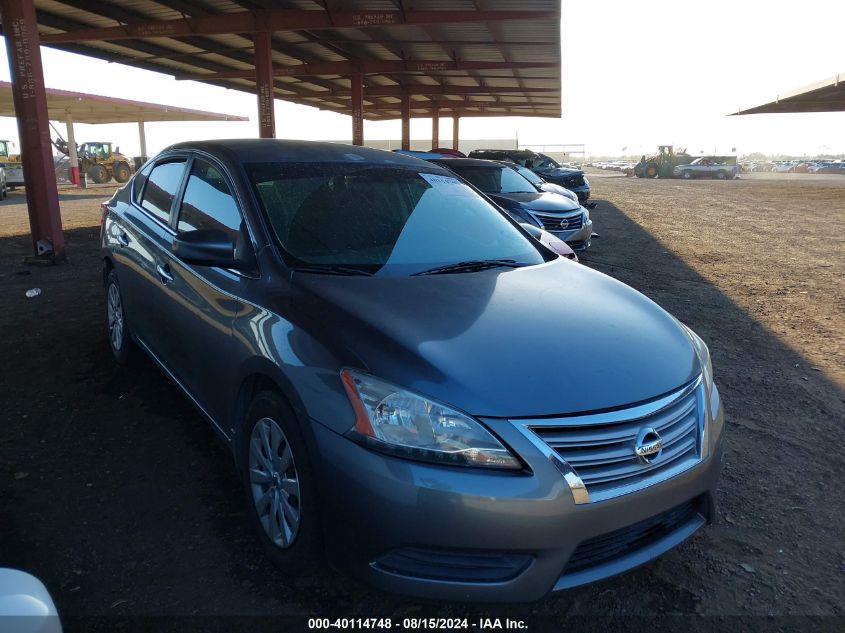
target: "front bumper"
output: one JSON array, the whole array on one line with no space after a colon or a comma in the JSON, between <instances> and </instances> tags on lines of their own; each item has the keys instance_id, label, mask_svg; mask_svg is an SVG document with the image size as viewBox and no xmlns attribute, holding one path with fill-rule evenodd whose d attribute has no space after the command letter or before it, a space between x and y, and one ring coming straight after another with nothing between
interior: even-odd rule
<instances>
[{"instance_id":1,"label":"front bumper","mask_svg":"<svg viewBox=\"0 0 845 633\"><path fill-rule=\"evenodd\" d=\"M399 459L372 452L317 423L313 424L319 461L325 540L330 561L358 578L383 590L434 599L507 602L536 601L549 593L606 578L645 563L678 544L715 516L715 492L722 458L721 435L714 437L710 457L678 476L639 491L597 503L576 505L566 482L554 464L546 458L507 420L484 420L489 427L530 464L532 470L518 473L444 467ZM581 543L640 523L693 501L696 511L675 529L633 551L624 551L610 560L569 573L563 571ZM411 557L419 572L398 573L395 566ZM714 431L722 429L723 413L719 403ZM442 572L428 573L439 565Z\"/></svg>"}]
</instances>

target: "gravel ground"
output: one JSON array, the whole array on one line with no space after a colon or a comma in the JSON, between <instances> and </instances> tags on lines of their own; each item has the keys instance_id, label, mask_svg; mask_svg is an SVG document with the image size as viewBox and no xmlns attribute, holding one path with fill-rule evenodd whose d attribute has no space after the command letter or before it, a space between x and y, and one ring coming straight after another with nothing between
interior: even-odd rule
<instances>
[{"instance_id":1,"label":"gravel ground","mask_svg":"<svg viewBox=\"0 0 845 633\"><path fill-rule=\"evenodd\" d=\"M525 606L502 608L420 603L369 590L332 571L319 571L293 582L265 561L246 524L239 485L227 453L180 393L148 362L130 371L113 364L105 339L97 244L99 204L111 190L62 191L62 207L70 262L57 267L25 267L20 259L30 251L25 205L20 191L0 205L0 334L2 345L0 432L0 565L27 569L43 579L66 616L162 615L323 615L353 617L486 614L546 618L545 622L578 616L619 616L629 623L651 614L840 616L822 623L841 625L845 602L845 540L843 536L843 425L845 410L845 178L755 173L736 181L646 181L598 171L591 175L597 207L591 213L600 237L582 261L641 290L699 332L709 345L727 413L726 463L719 493L719 520L678 549L629 574ZM790 620L784 630L808 628L808 620ZM41 296L28 300L23 293L30 287L42 288Z\"/></svg>"}]
</instances>

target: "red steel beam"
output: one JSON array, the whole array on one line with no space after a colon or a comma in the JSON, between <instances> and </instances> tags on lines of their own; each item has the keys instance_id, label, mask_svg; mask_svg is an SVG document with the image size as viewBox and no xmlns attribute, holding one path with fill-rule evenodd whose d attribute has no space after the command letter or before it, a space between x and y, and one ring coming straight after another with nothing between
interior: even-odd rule
<instances>
[{"instance_id":1,"label":"red steel beam","mask_svg":"<svg viewBox=\"0 0 845 633\"><path fill-rule=\"evenodd\" d=\"M360 146L364 144L363 125L363 78L362 73L358 72L352 74L350 78L351 82L352 112L352 139L353 145L358 145Z\"/></svg>"},{"instance_id":2,"label":"red steel beam","mask_svg":"<svg viewBox=\"0 0 845 633\"><path fill-rule=\"evenodd\" d=\"M183 18L172 20L153 20L111 27L77 29L62 33L46 35L41 40L46 44L92 41L115 41L127 39L164 37L171 38L201 35L216 35L241 33L350 28L363 29L402 25L422 25L560 19L560 11L408 11L406 15L399 11L333 11L330 16L326 10L270 10L258 12L238 12Z\"/></svg>"},{"instance_id":3,"label":"red steel beam","mask_svg":"<svg viewBox=\"0 0 845 633\"><path fill-rule=\"evenodd\" d=\"M33 0L0 0L0 6L11 75L11 81L21 147L21 155L33 248L36 257L58 260L65 259L65 249L51 143L45 86L39 44L38 24Z\"/></svg>"},{"instance_id":4,"label":"red steel beam","mask_svg":"<svg viewBox=\"0 0 845 633\"><path fill-rule=\"evenodd\" d=\"M267 32L255 33L254 42L255 74L259 121L259 138L275 138L274 90L272 68L272 50L271 33Z\"/></svg>"},{"instance_id":5,"label":"red steel beam","mask_svg":"<svg viewBox=\"0 0 845 633\"><path fill-rule=\"evenodd\" d=\"M534 103L516 102L501 102L489 101L485 102L463 101L410 101L409 108L414 111L419 110L429 111L433 109L448 110L452 111L466 109L490 109L509 109L513 110L526 109L554 109L560 107L559 101L554 100ZM377 103L367 106L367 111L400 111L403 103L399 103Z\"/></svg>"},{"instance_id":6,"label":"red steel beam","mask_svg":"<svg viewBox=\"0 0 845 633\"><path fill-rule=\"evenodd\" d=\"M366 60L361 62L343 61L310 63L284 66L274 66L273 72L275 76L347 75L353 72L361 72L365 74L405 73L429 73L459 71L511 69L512 70L557 68L560 64L552 62L480 62L441 60ZM176 75L176 80L189 80L202 81L232 79L253 79L253 72L249 70L232 70L210 73Z\"/></svg>"},{"instance_id":7,"label":"red steel beam","mask_svg":"<svg viewBox=\"0 0 845 633\"><path fill-rule=\"evenodd\" d=\"M413 84L407 84L403 86L380 86L366 87L365 92L368 97L399 96L405 91L412 95L477 95L548 93L561 92L558 88L483 87L471 86L437 85ZM339 97L347 97L351 94L349 90L338 89L326 92L324 96ZM314 93L320 95L319 91Z\"/></svg>"}]
</instances>

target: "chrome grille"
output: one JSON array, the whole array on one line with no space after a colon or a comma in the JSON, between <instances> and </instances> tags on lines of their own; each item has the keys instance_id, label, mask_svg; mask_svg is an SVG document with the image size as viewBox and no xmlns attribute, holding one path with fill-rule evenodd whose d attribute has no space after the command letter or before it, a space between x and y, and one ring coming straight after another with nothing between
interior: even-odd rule
<instances>
[{"instance_id":1,"label":"chrome grille","mask_svg":"<svg viewBox=\"0 0 845 633\"><path fill-rule=\"evenodd\" d=\"M586 490L589 503L611 498L658 483L690 468L701 461L704 435L704 398L703 387L700 378L682 389L654 402L626 409L605 413L544 419L514 421L540 442L535 444L549 456L563 462L559 466L565 473L573 474ZM663 447L649 463L635 454L638 435L644 429L654 429L663 441Z\"/></svg>"},{"instance_id":2,"label":"chrome grille","mask_svg":"<svg viewBox=\"0 0 845 633\"><path fill-rule=\"evenodd\" d=\"M542 223L545 230L550 231L559 231L579 229L583 226L583 218L580 212L573 216L566 217L549 215L537 212L533 212Z\"/></svg>"}]
</instances>

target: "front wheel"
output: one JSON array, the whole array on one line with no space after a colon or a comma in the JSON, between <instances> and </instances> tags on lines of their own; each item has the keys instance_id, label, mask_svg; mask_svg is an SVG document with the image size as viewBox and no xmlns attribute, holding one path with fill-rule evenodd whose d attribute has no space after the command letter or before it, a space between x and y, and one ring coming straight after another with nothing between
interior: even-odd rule
<instances>
[{"instance_id":1,"label":"front wheel","mask_svg":"<svg viewBox=\"0 0 845 633\"><path fill-rule=\"evenodd\" d=\"M88 176L91 178L94 183L99 184L103 184L107 182L110 178L107 169L101 164L98 163L91 166L88 172Z\"/></svg>"},{"instance_id":2,"label":"front wheel","mask_svg":"<svg viewBox=\"0 0 845 633\"><path fill-rule=\"evenodd\" d=\"M318 516L314 476L303 437L291 409L277 393L270 391L260 393L253 401L247 413L240 440L240 460L243 482L249 508L248 514L264 550L273 563L292 575L298 575L310 567L321 550L320 527Z\"/></svg>"},{"instance_id":3,"label":"front wheel","mask_svg":"<svg viewBox=\"0 0 845 633\"><path fill-rule=\"evenodd\" d=\"M112 270L108 273L106 288L106 314L107 318L109 342L112 353L117 361L122 364L128 364L134 355L134 343L130 336L116 270Z\"/></svg>"},{"instance_id":4,"label":"front wheel","mask_svg":"<svg viewBox=\"0 0 845 633\"><path fill-rule=\"evenodd\" d=\"M658 173L658 169L657 165L653 164L648 164L645 169L645 176L648 178L653 178L657 177Z\"/></svg>"},{"instance_id":5,"label":"front wheel","mask_svg":"<svg viewBox=\"0 0 845 633\"><path fill-rule=\"evenodd\" d=\"M684 179L690 179L692 178L692 174L691 171L687 170L685 170L682 175Z\"/></svg>"},{"instance_id":6,"label":"front wheel","mask_svg":"<svg viewBox=\"0 0 845 633\"><path fill-rule=\"evenodd\" d=\"M719 171L717 174L717 179L722 180L728 179L727 178L727 174L723 171Z\"/></svg>"},{"instance_id":7,"label":"front wheel","mask_svg":"<svg viewBox=\"0 0 845 633\"><path fill-rule=\"evenodd\" d=\"M131 175L131 171L127 163L121 162L116 162L113 168L113 176L115 180L119 183L124 183L128 181Z\"/></svg>"}]
</instances>

